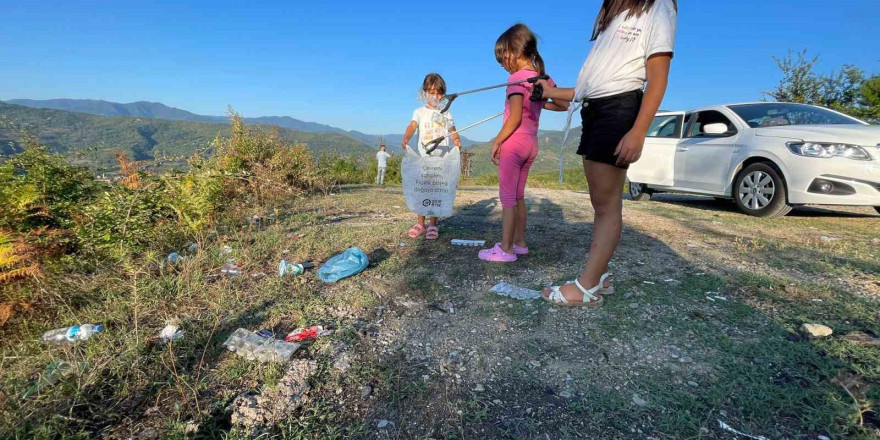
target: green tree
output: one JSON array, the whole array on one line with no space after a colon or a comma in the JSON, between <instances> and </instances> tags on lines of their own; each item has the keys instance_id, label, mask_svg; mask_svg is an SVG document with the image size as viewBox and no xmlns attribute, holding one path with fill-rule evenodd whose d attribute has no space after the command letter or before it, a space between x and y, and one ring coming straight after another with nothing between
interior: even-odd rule
<instances>
[{"instance_id":1,"label":"green tree","mask_svg":"<svg viewBox=\"0 0 880 440\"><path fill-rule=\"evenodd\" d=\"M783 75L775 90L764 94L778 101L812 104L827 107L865 120L871 123L880 123L880 75L876 74L868 78L863 70L851 64L843 65L839 71L824 75L814 71L820 57L808 57L806 50L796 53L790 50L783 58L772 57Z\"/></svg>"}]
</instances>

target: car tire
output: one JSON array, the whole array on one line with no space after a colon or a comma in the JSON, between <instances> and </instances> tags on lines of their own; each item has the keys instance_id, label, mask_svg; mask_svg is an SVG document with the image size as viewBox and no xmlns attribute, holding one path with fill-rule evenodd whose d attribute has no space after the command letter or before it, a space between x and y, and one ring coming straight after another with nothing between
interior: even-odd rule
<instances>
[{"instance_id":1,"label":"car tire","mask_svg":"<svg viewBox=\"0 0 880 440\"><path fill-rule=\"evenodd\" d=\"M783 216L789 213L792 208L787 202L785 183L777 171L767 163L753 163L739 172L735 180L733 190L735 203L741 211L751 216L766 218L774 218Z\"/></svg>"},{"instance_id":2,"label":"car tire","mask_svg":"<svg viewBox=\"0 0 880 440\"><path fill-rule=\"evenodd\" d=\"M646 201L651 199L652 192L646 185L639 183L632 182L628 182L629 194L631 199L635 201Z\"/></svg>"}]
</instances>

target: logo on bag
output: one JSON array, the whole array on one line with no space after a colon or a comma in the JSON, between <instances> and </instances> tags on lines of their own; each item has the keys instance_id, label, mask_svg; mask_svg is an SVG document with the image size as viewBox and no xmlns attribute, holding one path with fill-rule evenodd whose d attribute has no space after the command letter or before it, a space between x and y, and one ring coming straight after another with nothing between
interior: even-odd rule
<instances>
[{"instance_id":1,"label":"logo on bag","mask_svg":"<svg viewBox=\"0 0 880 440\"><path fill-rule=\"evenodd\" d=\"M422 204L425 207L432 207L430 206L437 207L441 207L442 205L442 200L423 199Z\"/></svg>"}]
</instances>

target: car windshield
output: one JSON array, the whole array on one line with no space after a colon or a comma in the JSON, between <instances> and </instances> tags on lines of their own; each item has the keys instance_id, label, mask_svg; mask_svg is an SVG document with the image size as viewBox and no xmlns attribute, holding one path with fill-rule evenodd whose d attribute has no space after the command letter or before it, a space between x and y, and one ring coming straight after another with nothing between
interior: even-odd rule
<instances>
[{"instance_id":1,"label":"car windshield","mask_svg":"<svg viewBox=\"0 0 880 440\"><path fill-rule=\"evenodd\" d=\"M861 124L857 121L821 107L803 104L781 103L759 103L753 104L732 105L728 107L744 120L750 127L755 128L782 126L816 124Z\"/></svg>"}]
</instances>

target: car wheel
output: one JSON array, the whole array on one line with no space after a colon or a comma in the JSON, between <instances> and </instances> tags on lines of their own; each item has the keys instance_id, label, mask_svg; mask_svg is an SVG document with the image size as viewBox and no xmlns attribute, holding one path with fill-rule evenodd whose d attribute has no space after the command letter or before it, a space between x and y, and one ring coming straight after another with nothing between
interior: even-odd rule
<instances>
[{"instance_id":1,"label":"car wheel","mask_svg":"<svg viewBox=\"0 0 880 440\"><path fill-rule=\"evenodd\" d=\"M755 163L745 168L738 174L734 183L734 199L739 209L748 215L765 218L774 218L783 216L790 212L792 207L786 203L786 190L784 182L775 169L766 163Z\"/></svg>"},{"instance_id":2,"label":"car wheel","mask_svg":"<svg viewBox=\"0 0 880 440\"><path fill-rule=\"evenodd\" d=\"M650 200L651 196L651 191L643 184L635 182L629 182L628 186L629 188L629 194L632 200L637 201L643 201Z\"/></svg>"}]
</instances>

